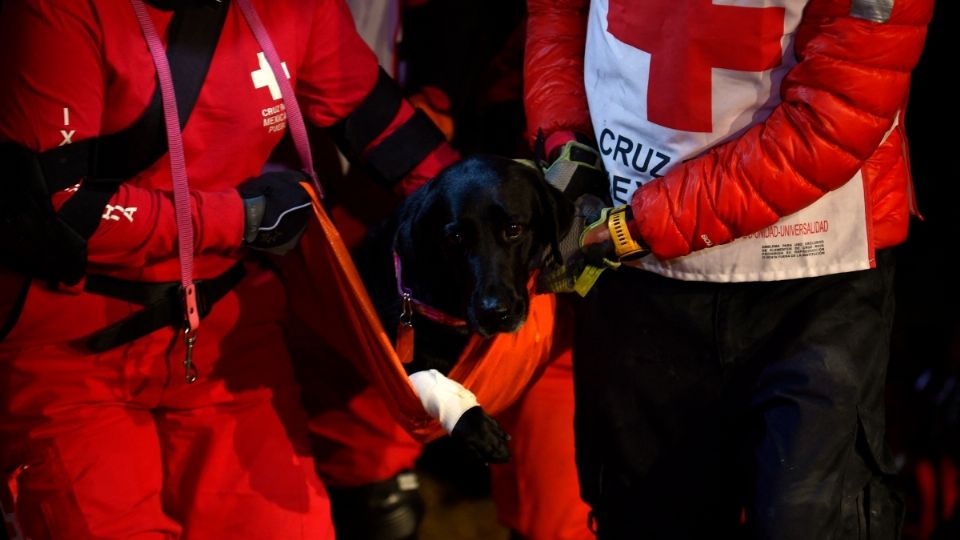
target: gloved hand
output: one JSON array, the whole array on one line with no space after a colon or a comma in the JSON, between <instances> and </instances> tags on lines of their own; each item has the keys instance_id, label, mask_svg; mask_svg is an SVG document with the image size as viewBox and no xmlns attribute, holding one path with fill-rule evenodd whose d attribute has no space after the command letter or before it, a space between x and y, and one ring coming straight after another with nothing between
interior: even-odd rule
<instances>
[{"instance_id":1,"label":"gloved hand","mask_svg":"<svg viewBox=\"0 0 960 540\"><path fill-rule=\"evenodd\" d=\"M584 194L591 194L609 202L609 182L608 177L603 167L601 156L597 150L587 144L574 140L570 140L554 151L554 155L549 164L541 163L544 173L545 180L564 194L569 200L574 201Z\"/></svg>"},{"instance_id":2,"label":"gloved hand","mask_svg":"<svg viewBox=\"0 0 960 540\"><path fill-rule=\"evenodd\" d=\"M649 254L649 248L631 237L627 227L627 206L612 208L596 196L585 194L576 199L574 219L571 227L560 243L559 260L547 260L538 278L538 289L542 292L575 292L584 297L605 269L619 267L622 260L631 259ZM612 237L613 231L619 231L618 240Z\"/></svg>"},{"instance_id":3,"label":"gloved hand","mask_svg":"<svg viewBox=\"0 0 960 540\"><path fill-rule=\"evenodd\" d=\"M247 180L237 188L243 201L245 213L245 223L243 245L255 249L281 255L293 248L306 228L311 212L311 200L306 191L299 183L308 177L300 171L277 171L265 173Z\"/></svg>"},{"instance_id":4,"label":"gloved hand","mask_svg":"<svg viewBox=\"0 0 960 540\"><path fill-rule=\"evenodd\" d=\"M479 459L485 463L507 463L511 457L508 441L510 437L495 419L486 414L478 404L463 412L450 434L452 438L461 442Z\"/></svg>"},{"instance_id":5,"label":"gloved hand","mask_svg":"<svg viewBox=\"0 0 960 540\"><path fill-rule=\"evenodd\" d=\"M566 235L561 239L559 257L547 259L538 277L537 289L542 292L576 292L584 297L605 268L620 266L612 260L614 251L606 223L607 204L597 196L586 194L580 196L575 202L575 211L573 221Z\"/></svg>"}]
</instances>

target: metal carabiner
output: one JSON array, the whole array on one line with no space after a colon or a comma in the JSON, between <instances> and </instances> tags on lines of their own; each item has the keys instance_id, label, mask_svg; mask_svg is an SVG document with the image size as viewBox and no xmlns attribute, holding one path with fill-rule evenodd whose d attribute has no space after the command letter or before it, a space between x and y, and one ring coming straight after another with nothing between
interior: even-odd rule
<instances>
[{"instance_id":1,"label":"metal carabiner","mask_svg":"<svg viewBox=\"0 0 960 540\"><path fill-rule=\"evenodd\" d=\"M412 299L411 294L406 292L401 295L402 307L402 312L399 319L399 323L408 327L413 327L413 317L414 313L412 303Z\"/></svg>"},{"instance_id":2,"label":"metal carabiner","mask_svg":"<svg viewBox=\"0 0 960 540\"><path fill-rule=\"evenodd\" d=\"M192 355L194 346L197 339L197 330L191 330L188 325L184 330L184 334L183 336L185 348L185 355L183 363L185 374L185 381L188 385L194 383L197 379L197 371L193 363Z\"/></svg>"}]
</instances>

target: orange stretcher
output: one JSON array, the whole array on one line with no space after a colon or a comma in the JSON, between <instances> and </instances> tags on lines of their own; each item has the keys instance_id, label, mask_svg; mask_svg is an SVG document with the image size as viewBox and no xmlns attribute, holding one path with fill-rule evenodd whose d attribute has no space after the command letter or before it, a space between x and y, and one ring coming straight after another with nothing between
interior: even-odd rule
<instances>
[{"instance_id":1,"label":"orange stretcher","mask_svg":"<svg viewBox=\"0 0 960 540\"><path fill-rule=\"evenodd\" d=\"M316 219L311 221L296 250L274 260L287 284L290 312L318 339L323 341L345 358L353 359L357 368L380 393L397 421L417 439L426 442L446 434L440 424L427 414L409 381L403 365L381 323L344 242L312 189L308 189L313 199ZM486 412L495 415L510 406L536 379L550 360L555 322L556 298L551 294L534 294L531 289L530 309L526 322L517 332L485 338L473 335L455 366L447 375L474 393Z\"/></svg>"}]
</instances>

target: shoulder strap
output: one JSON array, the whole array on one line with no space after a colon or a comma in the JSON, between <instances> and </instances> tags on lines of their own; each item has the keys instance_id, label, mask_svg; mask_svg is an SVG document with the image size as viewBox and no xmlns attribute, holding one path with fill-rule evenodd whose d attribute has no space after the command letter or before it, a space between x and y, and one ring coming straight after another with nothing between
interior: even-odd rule
<instances>
[{"instance_id":1,"label":"shoulder strap","mask_svg":"<svg viewBox=\"0 0 960 540\"><path fill-rule=\"evenodd\" d=\"M89 238L99 224L103 210L107 202L119 188L119 184L147 168L168 151L159 83L147 108L136 122L122 131L64 146L41 154L40 159L49 191L54 192L75 184L84 178L83 186L59 210L59 216L84 238ZM228 9L226 0L222 2L189 2L176 10L169 27L169 36L166 54L171 69L177 106L180 113L180 129L184 127L200 93L221 33Z\"/></svg>"}]
</instances>

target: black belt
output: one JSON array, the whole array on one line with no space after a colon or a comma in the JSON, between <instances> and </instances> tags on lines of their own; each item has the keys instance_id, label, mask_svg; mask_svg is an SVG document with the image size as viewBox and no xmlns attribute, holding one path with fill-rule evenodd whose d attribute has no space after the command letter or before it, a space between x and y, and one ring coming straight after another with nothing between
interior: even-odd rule
<instances>
[{"instance_id":1,"label":"black belt","mask_svg":"<svg viewBox=\"0 0 960 540\"><path fill-rule=\"evenodd\" d=\"M126 280L95 274L86 277L85 291L119 299L144 306L141 310L93 334L87 344L93 352L102 352L142 337L166 326L181 327L184 321L184 313L180 282L162 282L152 283ZM195 281L198 307L201 318L205 317L215 303L240 282L246 273L244 262L239 262L224 273L211 279Z\"/></svg>"}]
</instances>

